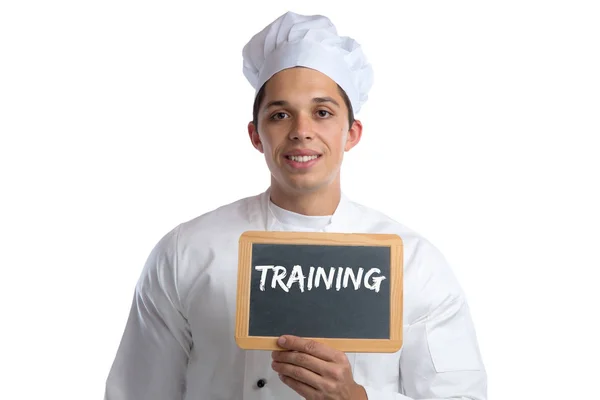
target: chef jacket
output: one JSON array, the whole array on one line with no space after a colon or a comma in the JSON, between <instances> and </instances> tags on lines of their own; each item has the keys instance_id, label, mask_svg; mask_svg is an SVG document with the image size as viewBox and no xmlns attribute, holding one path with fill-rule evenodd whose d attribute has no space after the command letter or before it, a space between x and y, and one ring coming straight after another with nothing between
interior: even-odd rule
<instances>
[{"instance_id":1,"label":"chef jacket","mask_svg":"<svg viewBox=\"0 0 600 400\"><path fill-rule=\"evenodd\" d=\"M121 341L106 381L105 400L274 400L301 399L299 395L280 381L276 372L271 369L271 351L241 350L234 340L238 262L238 239L246 230L340 232L345 233L390 233L399 235L403 241L403 346L396 353L346 353L356 382L363 385L370 400L451 399L483 400L487 398L487 378L465 295L441 252L422 236L375 210L352 201L343 193L332 216L306 216L278 208L270 199L270 188L262 193L235 201L180 224L162 237L151 251L135 289L134 298Z\"/></svg>"}]
</instances>

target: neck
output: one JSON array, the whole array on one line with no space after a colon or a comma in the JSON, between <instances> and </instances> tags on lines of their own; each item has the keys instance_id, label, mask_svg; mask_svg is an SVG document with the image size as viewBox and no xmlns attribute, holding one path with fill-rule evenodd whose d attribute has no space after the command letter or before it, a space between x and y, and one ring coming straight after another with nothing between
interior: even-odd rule
<instances>
[{"instance_id":1,"label":"neck","mask_svg":"<svg viewBox=\"0 0 600 400\"><path fill-rule=\"evenodd\" d=\"M320 216L333 215L338 206L341 198L341 189L338 183L322 189L308 192L288 192L272 182L270 194L271 201L279 207L299 214L311 216Z\"/></svg>"}]
</instances>

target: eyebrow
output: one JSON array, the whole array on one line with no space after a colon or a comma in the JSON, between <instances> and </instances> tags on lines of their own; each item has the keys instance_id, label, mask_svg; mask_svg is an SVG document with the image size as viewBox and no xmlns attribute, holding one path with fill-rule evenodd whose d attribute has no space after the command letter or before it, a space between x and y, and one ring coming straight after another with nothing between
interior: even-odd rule
<instances>
[{"instance_id":1,"label":"eyebrow","mask_svg":"<svg viewBox=\"0 0 600 400\"><path fill-rule=\"evenodd\" d=\"M340 107L340 105L336 100L331 97L316 97L312 99L313 104L314 103L320 104L323 103L331 103L338 107ZM284 100L275 100L266 104L265 109L266 110L267 110L272 107L277 106L288 106L289 104L290 103Z\"/></svg>"}]
</instances>

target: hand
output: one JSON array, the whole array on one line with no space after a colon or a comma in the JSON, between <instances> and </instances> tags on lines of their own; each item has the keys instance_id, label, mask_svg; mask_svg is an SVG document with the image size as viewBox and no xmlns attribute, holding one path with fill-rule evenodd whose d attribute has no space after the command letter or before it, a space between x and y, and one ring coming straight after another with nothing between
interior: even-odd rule
<instances>
[{"instance_id":1,"label":"hand","mask_svg":"<svg viewBox=\"0 0 600 400\"><path fill-rule=\"evenodd\" d=\"M295 336L285 335L278 340L278 345L286 350L280 351L273 351L272 356L273 360L272 367L279 375L281 380L300 395L309 400L367 400L367 396L363 387L355 382L352 375L351 367L346 354L316 341L301 338Z\"/></svg>"}]
</instances>

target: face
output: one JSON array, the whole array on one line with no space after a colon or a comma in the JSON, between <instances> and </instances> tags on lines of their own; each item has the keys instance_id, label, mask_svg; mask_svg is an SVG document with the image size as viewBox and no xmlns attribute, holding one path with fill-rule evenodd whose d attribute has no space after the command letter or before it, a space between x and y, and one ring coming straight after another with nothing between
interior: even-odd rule
<instances>
[{"instance_id":1,"label":"face","mask_svg":"<svg viewBox=\"0 0 600 400\"><path fill-rule=\"evenodd\" d=\"M249 134L254 147L263 153L272 176L272 185L287 193L298 195L308 192L322 191L332 187L339 187L340 171L344 153L354 147L360 141L362 126L358 120L350 127L348 123L348 110L336 83L327 76L315 70L307 68L291 68L277 73L265 85L265 95L258 113L258 131L252 122L248 125Z\"/></svg>"}]
</instances>

